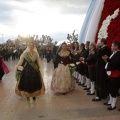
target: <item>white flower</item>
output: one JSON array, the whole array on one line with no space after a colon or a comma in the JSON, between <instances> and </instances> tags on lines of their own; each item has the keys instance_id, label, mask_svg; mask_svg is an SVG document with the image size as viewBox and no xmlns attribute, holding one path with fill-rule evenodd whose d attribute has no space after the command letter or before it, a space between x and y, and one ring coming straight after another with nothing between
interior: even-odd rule
<instances>
[{"instance_id":1,"label":"white flower","mask_svg":"<svg viewBox=\"0 0 120 120\"><path fill-rule=\"evenodd\" d=\"M103 20L102 25L99 31L98 36L98 41L99 43L102 38L107 38L108 36L108 31L107 33L108 27L110 24L111 20L116 18L118 16L119 12L119 8L115 10L114 13L115 14L109 15L108 15L104 21Z\"/></svg>"},{"instance_id":2,"label":"white flower","mask_svg":"<svg viewBox=\"0 0 120 120\"><path fill-rule=\"evenodd\" d=\"M119 7L117 10L115 10L113 15L110 16L114 19L118 16L119 11Z\"/></svg>"},{"instance_id":3,"label":"white flower","mask_svg":"<svg viewBox=\"0 0 120 120\"><path fill-rule=\"evenodd\" d=\"M71 67L75 67L75 64L71 63L70 65Z\"/></svg>"}]
</instances>

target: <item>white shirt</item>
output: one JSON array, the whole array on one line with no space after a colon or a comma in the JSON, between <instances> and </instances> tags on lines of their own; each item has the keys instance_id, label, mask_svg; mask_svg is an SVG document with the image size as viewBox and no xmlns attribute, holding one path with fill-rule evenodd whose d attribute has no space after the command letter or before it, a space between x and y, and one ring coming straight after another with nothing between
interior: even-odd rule
<instances>
[{"instance_id":1,"label":"white shirt","mask_svg":"<svg viewBox=\"0 0 120 120\"><path fill-rule=\"evenodd\" d=\"M111 56L109 58L110 60L113 56L117 51L116 51L114 52L113 52ZM105 66L105 69L107 69L109 62L107 62ZM107 74L110 75L111 73L111 71L107 71Z\"/></svg>"}]
</instances>

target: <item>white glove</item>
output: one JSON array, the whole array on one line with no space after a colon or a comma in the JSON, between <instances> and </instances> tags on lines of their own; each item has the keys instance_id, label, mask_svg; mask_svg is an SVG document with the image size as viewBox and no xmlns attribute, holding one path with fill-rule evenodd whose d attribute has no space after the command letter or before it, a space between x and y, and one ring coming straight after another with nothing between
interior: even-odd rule
<instances>
[{"instance_id":1,"label":"white glove","mask_svg":"<svg viewBox=\"0 0 120 120\"><path fill-rule=\"evenodd\" d=\"M81 63L80 62L76 62L77 65Z\"/></svg>"}]
</instances>

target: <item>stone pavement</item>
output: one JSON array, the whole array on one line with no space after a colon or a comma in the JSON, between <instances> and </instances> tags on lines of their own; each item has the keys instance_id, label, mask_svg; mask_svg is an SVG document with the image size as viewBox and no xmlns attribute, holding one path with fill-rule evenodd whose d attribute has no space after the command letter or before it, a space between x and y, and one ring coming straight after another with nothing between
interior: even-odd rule
<instances>
[{"instance_id":1,"label":"stone pavement","mask_svg":"<svg viewBox=\"0 0 120 120\"><path fill-rule=\"evenodd\" d=\"M16 65L18 61L12 61L6 62L6 63L11 70L11 73L3 77L3 81L0 82L0 120L120 120L120 113L117 109L113 111L107 111L107 107L102 104L108 100L103 100L100 102L92 102L91 99L95 96L87 96L85 90L84 92L83 88L77 85L76 86L75 90L71 92L66 95L56 94L51 91L50 86L52 76L53 72L53 65L51 61L51 63L47 63L45 59L44 61L43 59L44 83L45 81L46 92L45 94L41 96L32 104L29 103L26 98L22 98L16 95L14 91L16 83L15 78L14 69L15 71L15 65ZM120 102L118 102L116 107L120 107Z\"/></svg>"}]
</instances>

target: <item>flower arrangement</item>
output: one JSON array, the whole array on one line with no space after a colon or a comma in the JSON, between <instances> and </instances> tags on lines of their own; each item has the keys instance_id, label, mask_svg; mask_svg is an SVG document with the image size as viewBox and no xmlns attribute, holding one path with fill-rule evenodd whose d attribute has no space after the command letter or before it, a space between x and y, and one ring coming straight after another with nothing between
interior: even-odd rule
<instances>
[{"instance_id":1,"label":"flower arrangement","mask_svg":"<svg viewBox=\"0 0 120 120\"><path fill-rule=\"evenodd\" d=\"M73 67L75 67L75 65L76 64L72 63L68 66Z\"/></svg>"},{"instance_id":2,"label":"flower arrangement","mask_svg":"<svg viewBox=\"0 0 120 120\"><path fill-rule=\"evenodd\" d=\"M74 73L76 66L74 63L70 63L72 64L69 64L69 68L72 76L74 76Z\"/></svg>"},{"instance_id":3,"label":"flower arrangement","mask_svg":"<svg viewBox=\"0 0 120 120\"><path fill-rule=\"evenodd\" d=\"M98 41L96 42L101 42L99 41L103 38L107 38L108 37L108 33L107 29L108 31L108 27L110 24L112 19L114 19L118 16L119 12L119 8L113 12L115 13L111 15L108 15L107 17L103 22L98 34Z\"/></svg>"},{"instance_id":4,"label":"flower arrangement","mask_svg":"<svg viewBox=\"0 0 120 120\"><path fill-rule=\"evenodd\" d=\"M101 38L107 38L107 44L110 48L112 43L112 42L117 41L115 40L120 41L120 9L119 11L120 7L120 0L105 0L104 5L104 6L100 20L98 27L98 31L97 29L96 34L95 41L96 43L99 42Z\"/></svg>"}]
</instances>

